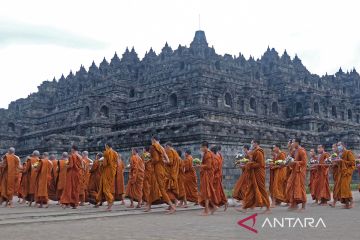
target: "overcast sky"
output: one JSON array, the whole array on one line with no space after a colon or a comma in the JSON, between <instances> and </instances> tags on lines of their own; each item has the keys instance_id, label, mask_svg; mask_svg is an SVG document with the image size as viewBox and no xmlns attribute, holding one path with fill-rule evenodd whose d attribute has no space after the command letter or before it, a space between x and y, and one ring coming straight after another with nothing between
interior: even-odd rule
<instances>
[{"instance_id":1,"label":"overcast sky","mask_svg":"<svg viewBox=\"0 0 360 240\"><path fill-rule=\"evenodd\" d=\"M58 79L63 72L66 77L70 71L76 72L82 63L87 69L93 60L98 65L105 56L109 61L116 51L120 57L126 48L134 46L140 58L152 47L158 53L167 41L174 50L180 44L188 46L199 27L199 13L201 29L205 31L209 44L214 46L217 53L237 55L241 51L247 58L251 55L258 59L266 50L267 46L274 47L281 55L285 49L293 58L297 53L304 64L311 72L321 75L326 73L333 74L341 67L345 71L355 67L360 73L360 6L356 0L326 1L304 0L299 1L283 0L224 0L220 1L202 0L146 0L112 1L108 0L96 1L65 0L59 1L39 0L7 1L1 0L0 9L0 101L0 107L6 108L11 101L25 97L32 92L37 91L37 86L44 80Z\"/></svg>"}]
</instances>

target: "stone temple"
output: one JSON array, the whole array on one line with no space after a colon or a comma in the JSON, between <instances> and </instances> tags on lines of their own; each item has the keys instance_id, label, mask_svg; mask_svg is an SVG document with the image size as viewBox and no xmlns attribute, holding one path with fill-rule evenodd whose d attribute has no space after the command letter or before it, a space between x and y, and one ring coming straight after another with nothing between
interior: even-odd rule
<instances>
[{"instance_id":1,"label":"stone temple","mask_svg":"<svg viewBox=\"0 0 360 240\"><path fill-rule=\"evenodd\" d=\"M297 136L301 137L307 149L323 142L328 148L336 141L342 139L352 150L359 150L360 134L360 77L355 69L350 72L344 72L340 69L335 75L326 75L321 77L308 71L296 55L292 60L285 51L281 56L273 49L268 48L261 58L256 60L252 57L245 60L244 56L218 55L213 47L209 47L204 31L197 31L189 47L179 45L174 51L167 43L157 55L151 48L140 61L134 49L127 50L120 59L116 53L109 63L104 59L98 67L93 63L87 71L83 66L76 72L56 80L43 82L38 88L38 92L31 94L26 99L19 99L11 103L8 109L0 109L0 149L3 153L10 146L15 146L20 156L25 156L35 149L51 152L58 154L69 149L72 143L77 143L82 150L86 149L93 153L103 149L105 142L110 141L126 157L131 147L140 147L148 144L152 135L159 135L163 142L172 141L176 147L183 149L190 148L195 156L199 156L199 143L204 140L214 143L222 144L225 161L224 171L226 187L229 187L239 175L239 170L233 168L233 157L244 143L249 143L252 138L260 139L262 145L268 152L273 143L281 143L285 149L288 139Z\"/></svg>"}]
</instances>

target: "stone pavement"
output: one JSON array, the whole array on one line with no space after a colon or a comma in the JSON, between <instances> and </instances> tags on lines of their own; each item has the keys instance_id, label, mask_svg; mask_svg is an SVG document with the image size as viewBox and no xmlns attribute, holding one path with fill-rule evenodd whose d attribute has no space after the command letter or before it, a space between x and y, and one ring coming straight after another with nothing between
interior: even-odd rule
<instances>
[{"instance_id":1,"label":"stone pavement","mask_svg":"<svg viewBox=\"0 0 360 240\"><path fill-rule=\"evenodd\" d=\"M305 212L301 213L287 211L286 207L274 208L272 214L262 214L260 209L250 211L246 214L237 212L232 206L225 213L222 208L212 216L205 217L199 216L201 208L193 206L187 209L179 209L175 215L165 215L165 206L156 206L151 213L145 213L140 210L127 208L116 204L112 212L106 212L104 207L96 210L90 206L85 206L76 210L70 209L62 209L52 203L48 209L37 209L16 204L14 209L0 208L0 239L28 240L53 239L99 239L103 240L110 239L182 239L186 240L191 239L268 239L284 240L309 239L340 239L344 240L351 239L358 239L360 223L360 192L354 192L355 206L352 210L343 210L339 204L335 209L329 207L313 206L309 203ZM318 228L302 227L300 223L288 225L286 220L283 229L277 225L274 229L268 224L262 227L267 217L272 224L275 217L279 222L283 218L299 218L303 225L306 218L314 218L316 224L321 217L326 227L319 223ZM254 227L259 233L254 233L238 225L237 221L257 213L258 213ZM244 223L252 228L252 219Z\"/></svg>"}]
</instances>

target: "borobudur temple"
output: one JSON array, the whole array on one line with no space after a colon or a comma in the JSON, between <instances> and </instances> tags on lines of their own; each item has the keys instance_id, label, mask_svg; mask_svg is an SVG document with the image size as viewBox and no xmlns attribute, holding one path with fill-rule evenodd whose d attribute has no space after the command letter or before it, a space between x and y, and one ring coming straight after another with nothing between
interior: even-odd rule
<instances>
[{"instance_id":1,"label":"borobudur temple","mask_svg":"<svg viewBox=\"0 0 360 240\"><path fill-rule=\"evenodd\" d=\"M98 67L93 63L87 71L82 65L78 71L56 80L43 82L38 88L38 92L31 94L26 98L11 102L8 109L0 109L0 148L3 153L10 146L15 146L20 156L25 156L35 149L56 153L68 150L71 144L75 143L92 153L103 149L105 142L111 141L117 150L126 153L132 147L139 147L147 145L154 134L160 136L162 142L171 141L175 146L183 149L190 148L196 157L199 153L199 143L204 140L222 145L225 161L224 176L231 182L239 173L239 169L232 169L233 157L243 143L249 143L252 138L258 138L267 152L273 143L280 143L285 147L289 138L299 135L307 148L323 142L328 148L335 141L342 140L353 150L359 150L360 110L360 93L359 89L360 77L355 69L350 72L344 72L340 69L335 75L318 76L309 72L296 55L292 60L286 51L280 56L275 49L268 48L261 58L256 60L252 57L245 59L243 55L235 56L217 54L214 48L208 45L204 31L196 31L194 38L189 47L179 45L174 51L167 43L157 55L151 48L141 61L134 49L126 50L120 59L116 53L109 63L104 59Z\"/></svg>"}]
</instances>

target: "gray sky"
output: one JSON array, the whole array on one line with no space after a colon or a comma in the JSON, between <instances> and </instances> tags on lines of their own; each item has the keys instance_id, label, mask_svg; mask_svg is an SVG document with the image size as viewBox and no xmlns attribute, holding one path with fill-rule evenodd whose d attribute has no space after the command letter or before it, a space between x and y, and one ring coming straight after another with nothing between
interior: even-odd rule
<instances>
[{"instance_id":1,"label":"gray sky","mask_svg":"<svg viewBox=\"0 0 360 240\"><path fill-rule=\"evenodd\" d=\"M65 0L59 1L37 0L10 1L2 1L0 6L0 87L3 91L0 97L0 107L6 108L11 101L25 97L32 92L37 91L37 87L43 80L50 80L55 76L57 80L63 72L65 76L72 70L77 71L82 63L87 69L94 59L98 65L105 56L109 61L116 50L120 57L127 47L134 46L141 59L151 46L158 53L167 41L174 50L180 44L188 46L199 26L199 13L201 29L205 31L209 44L214 46L217 53L237 55L241 51L247 58L251 55L258 59L266 50L267 46L274 47L281 55L285 48L291 56L298 54L304 64L311 72L321 75L326 73L333 74L341 67L345 71L354 67L360 72L360 33L359 29L360 17L359 13L360 5L356 0L327 1L303 0L299 1L285 0L206 0L131 0L115 1L105 0L99 1Z\"/></svg>"}]
</instances>

